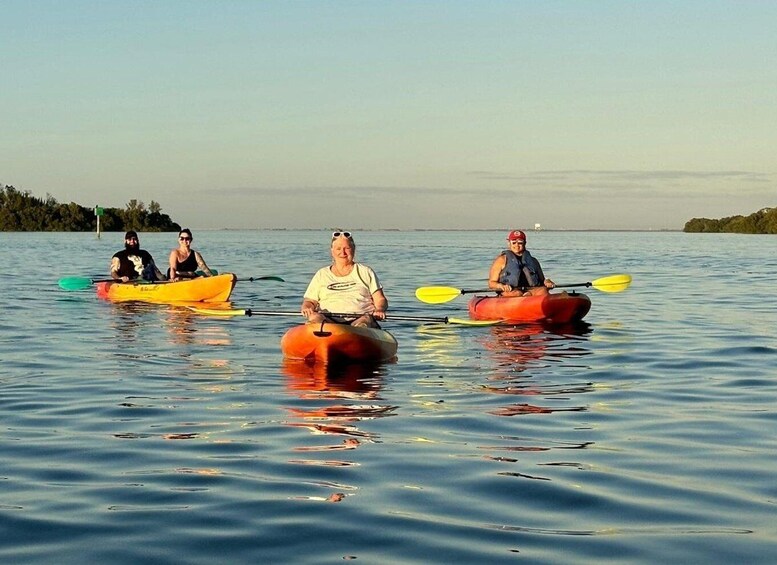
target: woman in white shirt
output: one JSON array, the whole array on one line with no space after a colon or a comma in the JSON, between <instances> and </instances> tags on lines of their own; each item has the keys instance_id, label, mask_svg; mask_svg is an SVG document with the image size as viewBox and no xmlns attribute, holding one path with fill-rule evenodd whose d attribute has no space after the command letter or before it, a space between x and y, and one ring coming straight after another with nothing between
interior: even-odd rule
<instances>
[{"instance_id":1,"label":"woman in white shirt","mask_svg":"<svg viewBox=\"0 0 777 565\"><path fill-rule=\"evenodd\" d=\"M388 303L376 273L369 267L354 261L355 251L355 242L350 232L338 230L332 233L331 248L332 264L317 271L305 292L300 312L311 322L331 322L346 323L356 326L379 327L376 320L385 320Z\"/></svg>"}]
</instances>

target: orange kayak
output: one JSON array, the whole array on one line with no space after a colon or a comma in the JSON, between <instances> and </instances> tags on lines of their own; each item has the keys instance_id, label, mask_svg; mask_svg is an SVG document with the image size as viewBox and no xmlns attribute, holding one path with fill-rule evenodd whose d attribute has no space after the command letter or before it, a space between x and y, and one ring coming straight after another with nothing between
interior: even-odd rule
<instances>
[{"instance_id":1,"label":"orange kayak","mask_svg":"<svg viewBox=\"0 0 777 565\"><path fill-rule=\"evenodd\" d=\"M387 361L395 357L398 346L396 339L387 331L375 328L359 327L329 322L325 323L307 323L293 327L286 332L281 340L281 348L286 358L326 363L369 362Z\"/></svg>"},{"instance_id":2,"label":"orange kayak","mask_svg":"<svg viewBox=\"0 0 777 565\"><path fill-rule=\"evenodd\" d=\"M586 294L561 292L542 296L509 297L491 296L477 296L470 300L468 307L470 317L474 319L502 319L506 322L533 323L565 324L582 320L589 311L591 306L590 298Z\"/></svg>"},{"instance_id":3,"label":"orange kayak","mask_svg":"<svg viewBox=\"0 0 777 565\"><path fill-rule=\"evenodd\" d=\"M100 282L96 284L97 293L98 297L116 301L138 301L156 303L194 302L223 302L228 300L236 282L235 274L228 273L209 277L200 277L173 282L132 282L128 283L112 282Z\"/></svg>"}]
</instances>

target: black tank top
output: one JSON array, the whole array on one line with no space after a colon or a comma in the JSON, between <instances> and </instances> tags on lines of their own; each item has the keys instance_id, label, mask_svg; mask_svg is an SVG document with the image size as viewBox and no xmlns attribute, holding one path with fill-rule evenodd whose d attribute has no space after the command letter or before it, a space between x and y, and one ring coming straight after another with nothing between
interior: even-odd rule
<instances>
[{"instance_id":1,"label":"black tank top","mask_svg":"<svg viewBox=\"0 0 777 565\"><path fill-rule=\"evenodd\" d=\"M183 262L176 260L176 271L183 272L196 272L198 266L195 253L192 249L188 256Z\"/></svg>"}]
</instances>

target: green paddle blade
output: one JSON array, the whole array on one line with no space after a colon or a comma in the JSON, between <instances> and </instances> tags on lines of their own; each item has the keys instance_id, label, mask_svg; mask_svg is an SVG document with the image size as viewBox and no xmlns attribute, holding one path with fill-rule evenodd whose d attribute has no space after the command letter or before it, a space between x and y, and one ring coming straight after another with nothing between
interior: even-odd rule
<instances>
[{"instance_id":1,"label":"green paddle blade","mask_svg":"<svg viewBox=\"0 0 777 565\"><path fill-rule=\"evenodd\" d=\"M632 280L631 276L627 274L617 274L593 280L591 284L592 287L603 292L612 293L622 292L628 288Z\"/></svg>"},{"instance_id":2,"label":"green paddle blade","mask_svg":"<svg viewBox=\"0 0 777 565\"><path fill-rule=\"evenodd\" d=\"M81 277L66 277L61 279L60 279L58 283L61 289L69 291L80 290L88 288L93 284L93 280L89 278Z\"/></svg>"},{"instance_id":3,"label":"green paddle blade","mask_svg":"<svg viewBox=\"0 0 777 565\"><path fill-rule=\"evenodd\" d=\"M440 286L431 286L427 287L421 287L417 289L415 295L419 301L431 304L438 304L448 302L461 295L461 290L457 288Z\"/></svg>"}]
</instances>

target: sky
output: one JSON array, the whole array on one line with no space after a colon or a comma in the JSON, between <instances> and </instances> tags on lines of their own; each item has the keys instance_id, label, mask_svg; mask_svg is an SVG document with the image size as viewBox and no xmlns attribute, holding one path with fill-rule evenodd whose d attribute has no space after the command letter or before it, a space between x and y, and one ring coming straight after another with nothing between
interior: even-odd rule
<instances>
[{"instance_id":1,"label":"sky","mask_svg":"<svg viewBox=\"0 0 777 565\"><path fill-rule=\"evenodd\" d=\"M124 208L130 200L156 201L174 221L194 229L330 228L361 229L492 229L541 227L556 230L681 229L690 218L746 215L777 203L777 2L749 0L719 1L523 1L327 1L219 0L89 1L2 0L0 10L0 183L61 202Z\"/></svg>"}]
</instances>

